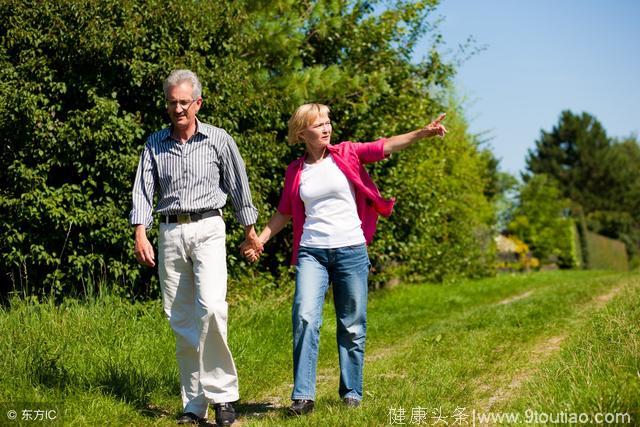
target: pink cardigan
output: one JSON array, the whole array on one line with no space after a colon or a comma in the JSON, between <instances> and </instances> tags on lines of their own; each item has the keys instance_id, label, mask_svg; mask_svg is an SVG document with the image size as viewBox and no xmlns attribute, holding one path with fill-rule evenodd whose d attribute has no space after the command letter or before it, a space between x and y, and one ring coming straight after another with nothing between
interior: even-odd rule
<instances>
[{"instance_id":1,"label":"pink cardigan","mask_svg":"<svg viewBox=\"0 0 640 427\"><path fill-rule=\"evenodd\" d=\"M338 167L354 186L357 211L367 244L371 242L376 229L378 215L388 217L392 212L395 199L384 199L363 166L364 163L371 163L384 159L384 138L374 142L366 143L343 142L336 145L329 145L327 148L332 155ZM286 170L284 186L277 210L282 214L292 216L293 224L293 251L290 264L296 265L298 251L306 217L304 205L299 193L300 179L305 156L292 162Z\"/></svg>"}]
</instances>

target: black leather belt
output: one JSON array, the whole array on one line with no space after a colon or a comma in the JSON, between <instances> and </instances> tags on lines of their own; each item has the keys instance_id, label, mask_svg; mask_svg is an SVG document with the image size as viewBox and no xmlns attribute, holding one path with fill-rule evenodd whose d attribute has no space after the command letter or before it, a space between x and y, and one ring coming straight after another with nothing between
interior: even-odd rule
<instances>
[{"instance_id":1,"label":"black leather belt","mask_svg":"<svg viewBox=\"0 0 640 427\"><path fill-rule=\"evenodd\" d=\"M193 213L185 213L174 215L163 215L162 219L164 223L179 223L181 224L193 222L203 219L216 216L222 216L222 212L221 209L213 209L208 211Z\"/></svg>"}]
</instances>

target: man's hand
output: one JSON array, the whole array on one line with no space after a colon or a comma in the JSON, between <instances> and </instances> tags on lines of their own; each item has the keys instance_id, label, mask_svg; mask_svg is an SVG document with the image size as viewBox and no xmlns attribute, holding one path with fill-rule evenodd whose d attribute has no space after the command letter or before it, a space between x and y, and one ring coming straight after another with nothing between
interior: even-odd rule
<instances>
[{"instance_id":1,"label":"man's hand","mask_svg":"<svg viewBox=\"0 0 640 427\"><path fill-rule=\"evenodd\" d=\"M135 249L134 251L136 258L140 264L150 267L155 267L154 252L153 248L146 235L145 225L140 224L136 226L135 233Z\"/></svg>"}]
</instances>

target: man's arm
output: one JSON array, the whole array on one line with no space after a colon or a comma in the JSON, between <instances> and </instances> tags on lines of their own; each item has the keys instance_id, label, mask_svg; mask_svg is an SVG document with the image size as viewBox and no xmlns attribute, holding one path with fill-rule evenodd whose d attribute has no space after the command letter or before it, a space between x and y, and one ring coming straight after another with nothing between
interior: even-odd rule
<instances>
[{"instance_id":1,"label":"man's arm","mask_svg":"<svg viewBox=\"0 0 640 427\"><path fill-rule=\"evenodd\" d=\"M142 264L151 267L155 266L154 255L154 250L146 235L146 228L150 227L153 220L152 215L153 207L152 205L155 186L155 177L153 161L149 147L145 146L140 158L132 193L132 202L133 206L130 215L130 222L135 228L135 248L134 252L137 260Z\"/></svg>"},{"instance_id":2,"label":"man's arm","mask_svg":"<svg viewBox=\"0 0 640 427\"><path fill-rule=\"evenodd\" d=\"M245 240L242 244L243 247L250 248L260 253L264 249L256 233L254 225L257 219L257 210L253 204L249 183L244 162L233 138L228 135L226 147L222 151L222 162L221 181L222 189L230 196L236 215L238 222L245 227Z\"/></svg>"}]
</instances>

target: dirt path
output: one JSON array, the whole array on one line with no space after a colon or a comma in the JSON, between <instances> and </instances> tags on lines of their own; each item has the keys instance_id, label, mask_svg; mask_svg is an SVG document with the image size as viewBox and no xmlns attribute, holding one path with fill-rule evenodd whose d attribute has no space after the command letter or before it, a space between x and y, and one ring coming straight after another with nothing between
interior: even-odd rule
<instances>
[{"instance_id":1,"label":"dirt path","mask_svg":"<svg viewBox=\"0 0 640 427\"><path fill-rule=\"evenodd\" d=\"M530 290L528 291L523 293L503 300L498 303L498 305L504 305L523 299L528 297L533 294L534 290Z\"/></svg>"},{"instance_id":2,"label":"dirt path","mask_svg":"<svg viewBox=\"0 0 640 427\"><path fill-rule=\"evenodd\" d=\"M479 411L488 412L498 405L510 400L525 382L537 371L537 367L555 355L560 349L562 344L569 334L562 333L551 337L548 337L534 344L532 348L529 350L530 356L525 366L509 377L497 378L493 375L489 378L481 379L477 390L483 394L490 392L489 397L482 399L475 405ZM625 285L618 285L605 293L594 297L580 308L580 310L598 310L602 308L618 294L621 292ZM498 388L493 388L487 384L498 384ZM525 297L529 292L521 295L521 299ZM509 302L516 300L512 299Z\"/></svg>"},{"instance_id":3,"label":"dirt path","mask_svg":"<svg viewBox=\"0 0 640 427\"><path fill-rule=\"evenodd\" d=\"M285 382L270 390L258 398L251 401L244 402L243 414L238 418L238 425L245 423L252 419L267 418L273 416L279 411L285 410L290 404L290 394L293 387L292 382ZM371 364L381 360L387 359L400 352L411 349L415 345L416 341L424 337L425 331L421 329L417 329L397 342L392 345L377 348L372 351L367 351L365 357L365 364ZM317 388L319 389L329 383L338 383L339 370L337 364L335 366L319 368L317 372ZM501 301L497 304L508 304L515 301L526 298L532 294L534 290L530 290L521 294L515 295ZM397 376L402 374L387 373L375 375L373 378L389 376Z\"/></svg>"},{"instance_id":4,"label":"dirt path","mask_svg":"<svg viewBox=\"0 0 640 427\"><path fill-rule=\"evenodd\" d=\"M525 365L513 375L500 377L493 374L477 379L476 393L486 396L474 405L479 411L489 412L493 408L511 399L520 388L536 371L538 366L556 354L567 337L568 333L562 333L551 337L547 337L534 344L529 350L530 356ZM244 409L242 414L237 421L237 425L242 425L252 420L270 418L285 410L290 403L289 398L293 385L290 381L280 384L255 400L243 402ZM367 364L386 359L403 350L412 348L419 339L424 337L425 330L419 328L393 345L367 352L365 359ZM578 310L599 310L610 301L624 288L624 284L615 287L603 294L596 296L581 306ZM335 366L320 368L317 372L317 384L318 390L329 383L337 383L339 372L337 364ZM535 291L531 290L504 299L494 304L499 305L509 304L530 297Z\"/></svg>"}]
</instances>

